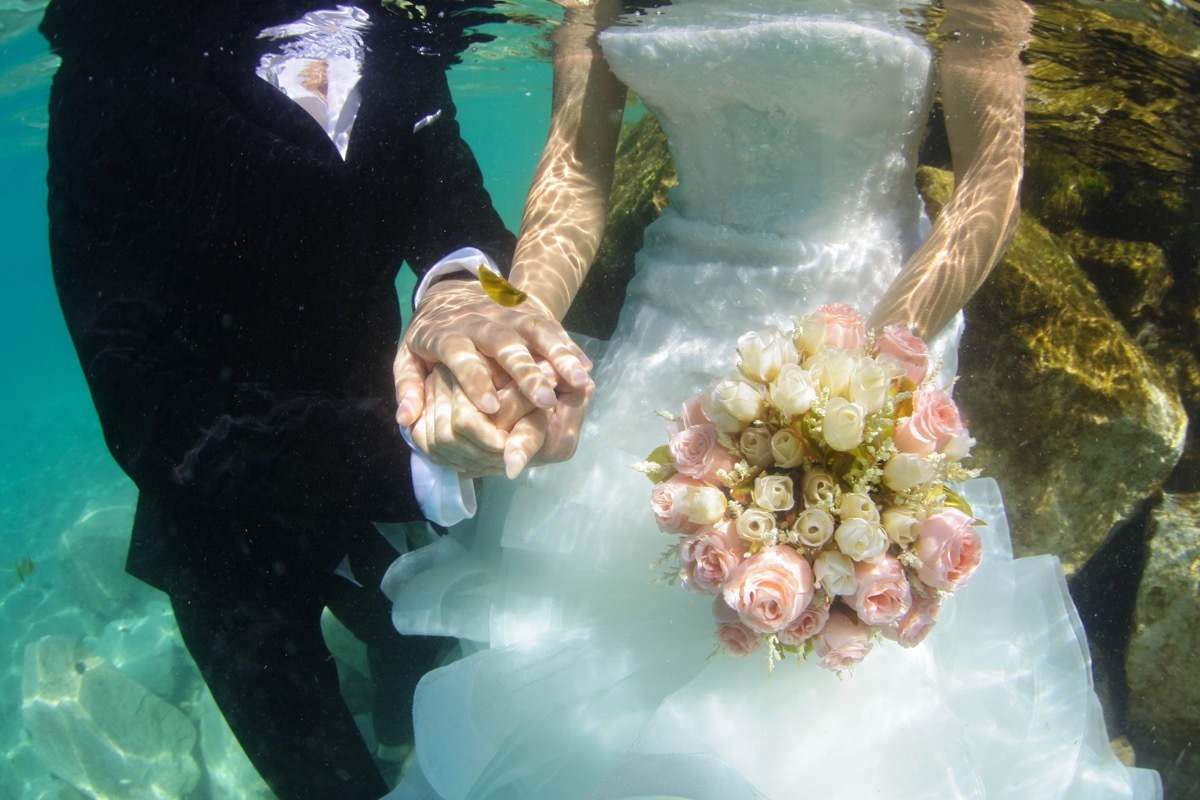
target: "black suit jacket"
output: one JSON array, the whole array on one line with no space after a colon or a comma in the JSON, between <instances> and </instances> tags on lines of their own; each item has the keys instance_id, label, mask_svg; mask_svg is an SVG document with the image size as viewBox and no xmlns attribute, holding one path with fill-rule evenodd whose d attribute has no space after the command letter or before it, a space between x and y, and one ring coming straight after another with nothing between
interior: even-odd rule
<instances>
[{"instance_id":1,"label":"black suit jacket","mask_svg":"<svg viewBox=\"0 0 1200 800\"><path fill-rule=\"evenodd\" d=\"M59 299L113 457L141 489L128 565L131 573L163 589L212 587L258 573L332 569L361 527L345 521L419 519L409 480L408 451L395 429L391 365L401 325L393 281L403 260L421 274L442 255L472 244L506 265L514 243L492 207L475 162L458 129L444 71L465 40L460 23L415 22L372 3L359 4L371 17L358 114L345 161L311 116L253 72L266 45L257 32L332 3L292 0L163 4L55 0L41 29L63 60L51 92L48 183L52 263ZM414 131L415 122L440 111L437 121Z\"/></svg>"}]
</instances>

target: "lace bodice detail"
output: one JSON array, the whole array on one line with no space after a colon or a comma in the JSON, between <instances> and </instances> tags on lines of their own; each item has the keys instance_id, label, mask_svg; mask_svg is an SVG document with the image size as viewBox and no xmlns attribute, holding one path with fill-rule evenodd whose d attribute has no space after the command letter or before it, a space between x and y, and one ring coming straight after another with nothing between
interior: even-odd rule
<instances>
[{"instance_id":1,"label":"lace bodice detail","mask_svg":"<svg viewBox=\"0 0 1200 800\"><path fill-rule=\"evenodd\" d=\"M907 29L896 3L856 0L852 8L821 1L757 0L736 3L708 0L685 0L610 29L602 37L604 52L617 75L639 94L665 127L682 181L671 197L672 207L685 218L824 245L870 238L895 239L919 217L912 176L918 144L928 116L931 52L919 34Z\"/></svg>"}]
</instances>

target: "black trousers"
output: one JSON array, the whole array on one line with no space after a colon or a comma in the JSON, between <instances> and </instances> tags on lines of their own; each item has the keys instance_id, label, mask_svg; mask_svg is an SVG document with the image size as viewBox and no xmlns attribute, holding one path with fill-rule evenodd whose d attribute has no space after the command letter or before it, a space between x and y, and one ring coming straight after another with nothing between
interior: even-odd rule
<instances>
[{"instance_id":1,"label":"black trousers","mask_svg":"<svg viewBox=\"0 0 1200 800\"><path fill-rule=\"evenodd\" d=\"M377 739L384 744L399 744L412 739L412 693L417 681L432 665L444 640L430 637L401 637L391 625L391 604L379 589L384 570L398 554L379 533L373 531L356 539L348 558L358 585L339 575L279 570L270 577L212 593L190 590L173 592L171 600L182 637L228 724L256 769L281 800L376 800L389 790L340 693L336 665L323 640L319 617L326 606L367 646L374 693L374 722Z\"/></svg>"}]
</instances>

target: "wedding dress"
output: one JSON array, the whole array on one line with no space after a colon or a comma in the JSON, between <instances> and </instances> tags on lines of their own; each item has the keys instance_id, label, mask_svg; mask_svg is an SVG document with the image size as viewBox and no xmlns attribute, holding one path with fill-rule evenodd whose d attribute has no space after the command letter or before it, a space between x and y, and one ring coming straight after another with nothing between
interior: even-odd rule
<instances>
[{"instance_id":1,"label":"wedding dress","mask_svg":"<svg viewBox=\"0 0 1200 800\"><path fill-rule=\"evenodd\" d=\"M666 422L654 412L671 408L735 365L737 336L838 301L869 311L926 229L912 171L930 103L931 52L893 1L685 0L602 34L602 47L614 70L659 115L682 179L663 215L649 228L616 333L594 375L597 393L574 460L534 470L516 482L485 481L477 521L398 561L385 582L401 632L459 636L464 657L425 676L415 699L417 762L393 797L543 799L667 797L713 800L824 798L1145 798L1161 796L1155 773L1124 768L1111 751L1091 679L1086 642L1057 561L1049 556L1014 560L996 482L978 479L962 489L984 526L985 558L972 583L947 601L940 622L923 644L910 650L882 641L853 671L839 676L808 661L785 660L770 672L763 651L743 658L716 654L711 599L659 581L655 563L671 539L658 531L649 504L651 483L631 467L666 441ZM953 371L960 319L935 339L944 384Z\"/></svg>"}]
</instances>

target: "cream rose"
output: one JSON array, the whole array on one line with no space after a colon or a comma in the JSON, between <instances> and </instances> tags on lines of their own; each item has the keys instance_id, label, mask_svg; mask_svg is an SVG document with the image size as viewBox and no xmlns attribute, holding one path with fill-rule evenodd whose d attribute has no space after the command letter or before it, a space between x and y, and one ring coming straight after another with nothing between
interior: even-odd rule
<instances>
[{"instance_id":1,"label":"cream rose","mask_svg":"<svg viewBox=\"0 0 1200 800\"><path fill-rule=\"evenodd\" d=\"M918 511L904 507L889 507L884 510L881 516L881 523L890 540L901 547L906 548L916 540L920 532L921 524L927 516L924 511Z\"/></svg>"},{"instance_id":2,"label":"cream rose","mask_svg":"<svg viewBox=\"0 0 1200 800\"><path fill-rule=\"evenodd\" d=\"M820 554L814 561L814 574L816 582L826 594L832 597L853 595L857 589L857 580L854 567L854 562L848 557L838 552L829 550Z\"/></svg>"},{"instance_id":3,"label":"cream rose","mask_svg":"<svg viewBox=\"0 0 1200 800\"><path fill-rule=\"evenodd\" d=\"M666 533L679 534L688 534L695 533L701 528L701 524L690 520L680 499L686 487L698 488L704 485L699 482L678 474L667 481L656 484L651 494L651 504L659 528Z\"/></svg>"},{"instance_id":4,"label":"cream rose","mask_svg":"<svg viewBox=\"0 0 1200 800\"><path fill-rule=\"evenodd\" d=\"M884 368L872 358L864 357L857 361L849 386L848 396L850 400L863 406L869 414L881 411L887 400L891 383Z\"/></svg>"},{"instance_id":5,"label":"cream rose","mask_svg":"<svg viewBox=\"0 0 1200 800\"><path fill-rule=\"evenodd\" d=\"M982 547L980 539L972 524L973 520L958 509L946 508L928 518L922 525L915 552L922 563L916 574L926 585L943 590L955 590L967 584L977 569L981 561Z\"/></svg>"},{"instance_id":6,"label":"cream rose","mask_svg":"<svg viewBox=\"0 0 1200 800\"><path fill-rule=\"evenodd\" d=\"M779 642L784 645L797 646L820 633L829 617L829 604L825 602L818 602L814 600L800 614L792 625L777 634Z\"/></svg>"},{"instance_id":7,"label":"cream rose","mask_svg":"<svg viewBox=\"0 0 1200 800\"><path fill-rule=\"evenodd\" d=\"M868 625L875 626L891 625L907 613L912 601L911 588L899 561L890 555L871 561L858 563L855 568L857 587L852 604L860 620Z\"/></svg>"},{"instance_id":8,"label":"cream rose","mask_svg":"<svg viewBox=\"0 0 1200 800\"><path fill-rule=\"evenodd\" d=\"M746 546L733 531L730 523L723 522L714 527L706 527L698 533L686 537L679 543L678 552L681 567L680 574L684 584L693 591L710 596L718 594L734 568L744 560Z\"/></svg>"},{"instance_id":9,"label":"cream rose","mask_svg":"<svg viewBox=\"0 0 1200 800\"><path fill-rule=\"evenodd\" d=\"M969 457L971 448L977 443L975 439L970 436L968 432L964 429L963 433L952 435L941 450L947 457L958 460Z\"/></svg>"},{"instance_id":10,"label":"cream rose","mask_svg":"<svg viewBox=\"0 0 1200 800\"><path fill-rule=\"evenodd\" d=\"M798 355L793 341L790 337L782 335L778 329L772 327L762 331L746 333L739 338L737 348L739 355L739 367L746 376L761 383L768 383L775 379L784 365L797 363Z\"/></svg>"},{"instance_id":11,"label":"cream rose","mask_svg":"<svg viewBox=\"0 0 1200 800\"><path fill-rule=\"evenodd\" d=\"M680 509L690 522L708 525L714 524L724 517L727 505L727 501L723 492L711 486L703 485L695 486L685 485L676 499Z\"/></svg>"},{"instance_id":12,"label":"cream rose","mask_svg":"<svg viewBox=\"0 0 1200 800\"><path fill-rule=\"evenodd\" d=\"M855 357L839 350L831 350L825 352L821 358L812 364L811 372L821 389L827 389L833 397L848 398L852 379L857 361Z\"/></svg>"},{"instance_id":13,"label":"cream rose","mask_svg":"<svg viewBox=\"0 0 1200 800\"><path fill-rule=\"evenodd\" d=\"M832 610L826 623L815 641L814 650L820 660L821 666L833 670L842 670L860 663L872 647L870 640L870 628L854 618L840 607Z\"/></svg>"},{"instance_id":14,"label":"cream rose","mask_svg":"<svg viewBox=\"0 0 1200 800\"><path fill-rule=\"evenodd\" d=\"M880 518L878 507L869 495L865 493L844 493L839 504L839 513L842 520L855 519L861 519L870 522L878 522Z\"/></svg>"},{"instance_id":15,"label":"cream rose","mask_svg":"<svg viewBox=\"0 0 1200 800\"><path fill-rule=\"evenodd\" d=\"M812 356L825 349L825 324L823 311L816 311L801 319L796 329L794 341L799 351L805 356Z\"/></svg>"},{"instance_id":16,"label":"cream rose","mask_svg":"<svg viewBox=\"0 0 1200 800\"><path fill-rule=\"evenodd\" d=\"M796 467L803 463L805 454L803 442L791 429L785 428L776 432L771 438L770 442L771 454L777 466L788 469Z\"/></svg>"},{"instance_id":17,"label":"cream rose","mask_svg":"<svg viewBox=\"0 0 1200 800\"><path fill-rule=\"evenodd\" d=\"M807 560L790 546L778 545L763 550L743 562L733 571L725 585L722 594L727 604L738 613L739 619L748 627L761 633L776 633L789 627L809 604L814 592L812 569Z\"/></svg>"},{"instance_id":18,"label":"cream rose","mask_svg":"<svg viewBox=\"0 0 1200 800\"><path fill-rule=\"evenodd\" d=\"M865 407L840 397L832 397L827 404L823 428L824 438L829 447L840 452L848 452L859 446L863 440L866 411Z\"/></svg>"},{"instance_id":19,"label":"cream rose","mask_svg":"<svg viewBox=\"0 0 1200 800\"><path fill-rule=\"evenodd\" d=\"M717 381L710 387L703 401L703 411L722 431L732 433L738 431L761 416L763 408L764 397L760 389L742 380L734 378L726 378Z\"/></svg>"},{"instance_id":20,"label":"cream rose","mask_svg":"<svg viewBox=\"0 0 1200 800\"><path fill-rule=\"evenodd\" d=\"M896 626L883 628L882 632L885 637L897 642L903 647L913 647L922 642L937 622L940 609L940 597L935 594L925 596L914 594L911 606Z\"/></svg>"},{"instance_id":21,"label":"cream rose","mask_svg":"<svg viewBox=\"0 0 1200 800\"><path fill-rule=\"evenodd\" d=\"M806 505L815 506L823 502L831 502L835 495L835 488L836 484L832 476L823 469L818 468L805 471L801 486L802 492Z\"/></svg>"},{"instance_id":22,"label":"cream rose","mask_svg":"<svg viewBox=\"0 0 1200 800\"><path fill-rule=\"evenodd\" d=\"M772 450L772 436L766 426L751 426L740 433L738 440L738 447L743 456L751 465L766 468L772 466L775 462Z\"/></svg>"},{"instance_id":23,"label":"cream rose","mask_svg":"<svg viewBox=\"0 0 1200 800\"><path fill-rule=\"evenodd\" d=\"M761 474L755 478L753 493L754 502L761 508L773 512L780 512L792 509L795 504L792 479L786 476L778 475Z\"/></svg>"},{"instance_id":24,"label":"cream rose","mask_svg":"<svg viewBox=\"0 0 1200 800\"><path fill-rule=\"evenodd\" d=\"M800 416L808 412L817 396L817 386L812 374L797 364L785 364L771 383L768 390L768 396L771 402L780 412L789 417Z\"/></svg>"},{"instance_id":25,"label":"cream rose","mask_svg":"<svg viewBox=\"0 0 1200 800\"><path fill-rule=\"evenodd\" d=\"M915 385L919 386L927 377L930 366L930 354L925 342L902 326L892 325L885 326L876 343L874 352L878 356L890 358L899 364L907 378Z\"/></svg>"},{"instance_id":26,"label":"cream rose","mask_svg":"<svg viewBox=\"0 0 1200 800\"><path fill-rule=\"evenodd\" d=\"M831 514L819 508L810 508L802 511L798 514L793 525L793 529L802 545L814 548L820 547L832 538L835 527L835 522Z\"/></svg>"},{"instance_id":27,"label":"cream rose","mask_svg":"<svg viewBox=\"0 0 1200 800\"><path fill-rule=\"evenodd\" d=\"M736 530L739 536L746 541L755 544L766 544L774 542L776 528L774 515L757 508L749 508L742 512L736 520Z\"/></svg>"},{"instance_id":28,"label":"cream rose","mask_svg":"<svg viewBox=\"0 0 1200 800\"><path fill-rule=\"evenodd\" d=\"M840 551L855 561L860 561L874 558L886 550L889 543L888 537L880 525L863 519L851 519L842 521L835 531L834 539Z\"/></svg>"},{"instance_id":29,"label":"cream rose","mask_svg":"<svg viewBox=\"0 0 1200 800\"><path fill-rule=\"evenodd\" d=\"M907 491L933 480L936 475L936 470L933 464L923 457L907 453L897 453L885 463L883 470L883 483L888 487L897 492Z\"/></svg>"},{"instance_id":30,"label":"cream rose","mask_svg":"<svg viewBox=\"0 0 1200 800\"><path fill-rule=\"evenodd\" d=\"M932 386L925 386L915 392L913 398L913 414L898 424L894 436L895 445L901 452L924 455L940 452L953 440L966 434L956 405L945 392Z\"/></svg>"},{"instance_id":31,"label":"cream rose","mask_svg":"<svg viewBox=\"0 0 1200 800\"><path fill-rule=\"evenodd\" d=\"M721 595L717 595L713 605L713 616L717 623L716 638L727 651L736 656L745 656L758 650L762 643L759 634L749 628L741 622L737 612L730 608Z\"/></svg>"}]
</instances>

